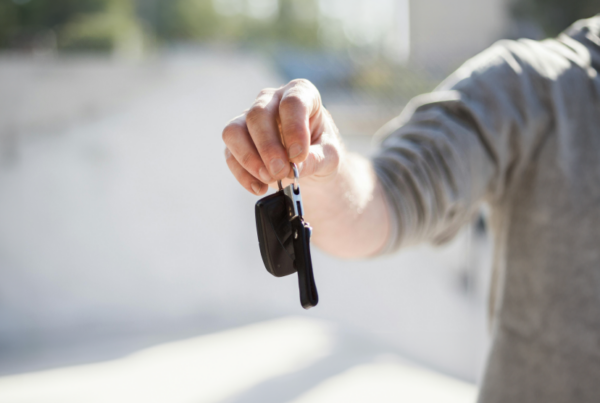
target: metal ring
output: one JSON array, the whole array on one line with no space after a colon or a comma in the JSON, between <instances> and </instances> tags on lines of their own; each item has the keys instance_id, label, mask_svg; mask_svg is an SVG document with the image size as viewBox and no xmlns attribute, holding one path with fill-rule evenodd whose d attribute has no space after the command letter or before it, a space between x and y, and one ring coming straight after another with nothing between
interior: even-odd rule
<instances>
[{"instance_id":1,"label":"metal ring","mask_svg":"<svg viewBox=\"0 0 600 403\"><path fill-rule=\"evenodd\" d=\"M299 173L297 165L295 163L291 162L292 169L293 169L295 181L297 179L299 179Z\"/></svg>"},{"instance_id":2,"label":"metal ring","mask_svg":"<svg viewBox=\"0 0 600 403\"><path fill-rule=\"evenodd\" d=\"M299 188L299 171L297 165L294 163L292 162L290 163L294 173L294 189L296 192Z\"/></svg>"}]
</instances>

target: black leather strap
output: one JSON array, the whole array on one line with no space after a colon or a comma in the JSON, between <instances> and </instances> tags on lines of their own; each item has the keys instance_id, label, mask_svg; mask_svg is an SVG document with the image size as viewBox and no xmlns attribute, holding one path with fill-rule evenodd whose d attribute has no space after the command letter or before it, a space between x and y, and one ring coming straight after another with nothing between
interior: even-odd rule
<instances>
[{"instance_id":1,"label":"black leather strap","mask_svg":"<svg viewBox=\"0 0 600 403\"><path fill-rule=\"evenodd\" d=\"M298 273L300 296L300 301L303 308L308 309L318 304L318 295L314 277L310 252L310 229L301 218L297 217L291 221L292 226L293 240L295 256L294 265Z\"/></svg>"}]
</instances>

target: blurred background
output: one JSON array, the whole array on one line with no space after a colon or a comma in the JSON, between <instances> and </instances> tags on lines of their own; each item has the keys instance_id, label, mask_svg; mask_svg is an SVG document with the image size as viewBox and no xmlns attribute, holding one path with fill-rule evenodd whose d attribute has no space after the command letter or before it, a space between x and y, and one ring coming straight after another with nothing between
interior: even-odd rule
<instances>
[{"instance_id":1,"label":"blurred background","mask_svg":"<svg viewBox=\"0 0 600 403\"><path fill-rule=\"evenodd\" d=\"M600 12L597 0L187 0L0 0L0 402L191 402L452 401L474 401L489 342L486 309L491 253L484 212L450 243L439 247L423 246L369 261L341 261L314 250L313 257L321 303L309 312L300 308L296 276L275 279L265 271L260 257L254 225L254 197L239 187L224 165L221 131L227 121L249 106L262 87L277 87L294 78L307 78L316 84L350 149L368 156L377 148L377 128L398 114L411 97L431 90L464 61L501 38L542 38L557 34L574 21Z\"/></svg>"}]
</instances>

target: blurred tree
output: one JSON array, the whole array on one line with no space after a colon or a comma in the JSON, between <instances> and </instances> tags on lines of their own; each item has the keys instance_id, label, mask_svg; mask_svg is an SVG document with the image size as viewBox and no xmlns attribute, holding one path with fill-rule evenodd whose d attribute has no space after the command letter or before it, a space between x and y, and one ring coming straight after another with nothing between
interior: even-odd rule
<instances>
[{"instance_id":1,"label":"blurred tree","mask_svg":"<svg viewBox=\"0 0 600 403\"><path fill-rule=\"evenodd\" d=\"M160 43L183 41L210 42L227 42L256 47L292 46L306 48L317 48L322 46L319 35L319 13L318 0L93 0L0 0L0 48L25 48L34 47L35 38L50 33L56 37L56 44L59 49L74 49L109 50L117 48L124 43L153 39ZM219 13L214 6L219 5Z\"/></svg>"},{"instance_id":2,"label":"blurred tree","mask_svg":"<svg viewBox=\"0 0 600 403\"><path fill-rule=\"evenodd\" d=\"M134 6L135 0L0 0L0 48L35 48L39 43L39 38L44 38L50 35L55 38L54 45L61 49L94 49L107 50L116 48L125 44L139 43L141 39L145 34L142 26L136 16Z\"/></svg>"},{"instance_id":3,"label":"blurred tree","mask_svg":"<svg viewBox=\"0 0 600 403\"><path fill-rule=\"evenodd\" d=\"M152 35L137 16L135 0L104 0L102 10L89 13L76 13L64 24L60 28L58 32L58 44L61 49L92 50L110 50L129 55L137 55L141 54L150 41Z\"/></svg>"},{"instance_id":4,"label":"blurred tree","mask_svg":"<svg viewBox=\"0 0 600 403\"><path fill-rule=\"evenodd\" d=\"M545 34L551 36L555 36L565 29L571 24L579 19L591 17L600 12L600 0L515 0L512 7L513 13L517 19L532 21L541 27Z\"/></svg>"},{"instance_id":5,"label":"blurred tree","mask_svg":"<svg viewBox=\"0 0 600 403\"><path fill-rule=\"evenodd\" d=\"M158 0L157 5L157 13L154 27L157 37L164 41L183 40L210 40L214 37L220 23L219 19L215 12L212 0Z\"/></svg>"},{"instance_id":6,"label":"blurred tree","mask_svg":"<svg viewBox=\"0 0 600 403\"><path fill-rule=\"evenodd\" d=\"M276 46L292 46L308 48L320 47L319 36L318 4L316 0L273 0L274 6L268 9L274 15L261 15L256 12L256 6L252 0L227 1L223 0L151 0L154 9L150 13L146 5L145 18L153 25L157 38L163 42L177 41L224 42L262 48L272 48Z\"/></svg>"},{"instance_id":7,"label":"blurred tree","mask_svg":"<svg viewBox=\"0 0 600 403\"><path fill-rule=\"evenodd\" d=\"M319 35L318 4L315 0L279 0L279 17L273 33L284 42L306 48L314 48L320 46Z\"/></svg>"},{"instance_id":8,"label":"blurred tree","mask_svg":"<svg viewBox=\"0 0 600 403\"><path fill-rule=\"evenodd\" d=\"M0 48L27 46L27 42L37 35L44 34L50 31L56 32L62 25L66 23L76 14L98 12L105 7L106 0L0 0Z\"/></svg>"}]
</instances>

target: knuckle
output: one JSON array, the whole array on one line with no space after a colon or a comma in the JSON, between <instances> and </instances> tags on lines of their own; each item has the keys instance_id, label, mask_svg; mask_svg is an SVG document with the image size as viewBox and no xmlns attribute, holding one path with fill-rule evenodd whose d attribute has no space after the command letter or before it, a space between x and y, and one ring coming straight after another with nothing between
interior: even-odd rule
<instances>
[{"instance_id":1,"label":"knuckle","mask_svg":"<svg viewBox=\"0 0 600 403\"><path fill-rule=\"evenodd\" d=\"M314 95L319 93L315 85L310 81L306 79L296 79L291 81L289 85L289 91L294 92L299 92Z\"/></svg>"},{"instance_id":2,"label":"knuckle","mask_svg":"<svg viewBox=\"0 0 600 403\"><path fill-rule=\"evenodd\" d=\"M309 80L302 78L298 78L300 79L295 79L290 81L290 84L294 86L298 86L307 87L313 86L313 85Z\"/></svg>"},{"instance_id":3,"label":"knuckle","mask_svg":"<svg viewBox=\"0 0 600 403\"><path fill-rule=\"evenodd\" d=\"M272 95L274 92L275 94L276 89L272 88L263 88L259 93L256 98L263 98L261 97Z\"/></svg>"},{"instance_id":4,"label":"knuckle","mask_svg":"<svg viewBox=\"0 0 600 403\"><path fill-rule=\"evenodd\" d=\"M305 107L312 110L314 114L319 110L322 105L320 94L318 90L313 83L306 79L297 79L290 82L289 88L283 98L292 98L297 97L297 101L290 101L290 103L301 103Z\"/></svg>"},{"instance_id":5,"label":"knuckle","mask_svg":"<svg viewBox=\"0 0 600 403\"><path fill-rule=\"evenodd\" d=\"M282 99L280 103L280 108L285 110L286 109L291 109L304 108L305 105L301 96L297 91L291 91L285 95Z\"/></svg>"},{"instance_id":6,"label":"knuckle","mask_svg":"<svg viewBox=\"0 0 600 403\"><path fill-rule=\"evenodd\" d=\"M251 107L247 113L246 118L246 122L249 124L253 124L257 123L266 118L266 114L267 112L263 106L259 105L255 105Z\"/></svg>"},{"instance_id":7,"label":"knuckle","mask_svg":"<svg viewBox=\"0 0 600 403\"><path fill-rule=\"evenodd\" d=\"M235 141L235 139L237 136L239 131L239 127L237 124L233 123L228 123L223 130L222 135L222 139L226 144L230 144Z\"/></svg>"}]
</instances>

